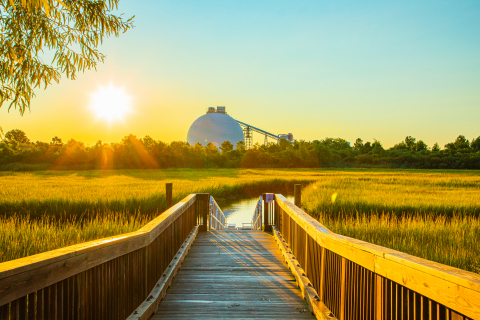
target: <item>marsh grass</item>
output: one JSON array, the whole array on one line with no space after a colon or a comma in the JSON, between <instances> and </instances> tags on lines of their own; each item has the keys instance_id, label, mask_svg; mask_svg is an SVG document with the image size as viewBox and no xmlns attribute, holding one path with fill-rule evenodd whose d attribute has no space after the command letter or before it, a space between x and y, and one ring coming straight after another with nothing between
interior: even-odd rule
<instances>
[{"instance_id":1,"label":"marsh grass","mask_svg":"<svg viewBox=\"0 0 480 320\"><path fill-rule=\"evenodd\" d=\"M251 197L266 192L289 193L295 183L307 184L313 181L315 173L274 170L257 171L245 170L140 170L69 172L4 173L0 176L0 208L3 218L0 218L0 262L7 261L75 244L136 230L166 209L165 182L174 182L174 202L178 202L190 193L211 193L222 206L235 200Z\"/></svg>"},{"instance_id":2,"label":"marsh grass","mask_svg":"<svg viewBox=\"0 0 480 320\"><path fill-rule=\"evenodd\" d=\"M64 215L78 217L87 212L101 212L107 210L118 212L140 212L145 215L166 209L165 182L174 183L173 191L174 203L191 193L211 193L221 205L233 200L248 198L264 192L273 192L286 193L296 183L306 184L315 180L315 172L300 172L280 170L239 170L233 169L211 170L186 170L128 170L105 172L97 171L75 172L65 172L5 173L0 178L0 212L2 216L21 215L28 215L33 219L49 216L59 217Z\"/></svg>"},{"instance_id":3,"label":"marsh grass","mask_svg":"<svg viewBox=\"0 0 480 320\"><path fill-rule=\"evenodd\" d=\"M341 215L337 218L327 215L322 215L317 218L333 232L396 250L426 259L480 274L480 219L470 216L458 216L450 217L440 216L436 217L425 215L404 215L400 217L389 214L364 214L355 216L349 215Z\"/></svg>"},{"instance_id":4,"label":"marsh grass","mask_svg":"<svg viewBox=\"0 0 480 320\"><path fill-rule=\"evenodd\" d=\"M123 212L115 212L109 211L104 212L100 215L91 214L88 218L81 217L75 221L68 218L58 219L51 217L45 216L39 219L31 220L29 216L22 216L16 215L3 219L0 224L0 262L8 261L68 246L84 242L111 236L135 231L151 220L151 216L136 214L134 215Z\"/></svg>"},{"instance_id":5,"label":"marsh grass","mask_svg":"<svg viewBox=\"0 0 480 320\"><path fill-rule=\"evenodd\" d=\"M373 172L361 174L356 172L350 173L342 173L322 179L305 188L302 194L303 208L313 216L325 213L334 216L341 213L345 215L390 213L399 216L406 214L418 214L456 216L469 215L480 216L480 176L476 174L446 174L399 172L395 173ZM338 195L333 203L330 196L335 193Z\"/></svg>"},{"instance_id":6,"label":"marsh grass","mask_svg":"<svg viewBox=\"0 0 480 320\"><path fill-rule=\"evenodd\" d=\"M291 193L294 183L306 184L302 194L303 209L335 232L452 266L475 272L480 272L480 171L376 170L242 170L236 169L202 170L182 169L178 170L142 170L57 172L53 171L26 173L0 172L0 212L4 218L0 218L0 262L18 258L74 244L136 230L166 208L165 191L165 182L174 182L174 202L178 201L191 193L211 193L222 207L231 201L257 196L263 192ZM338 194L332 203L332 193Z\"/></svg>"},{"instance_id":7,"label":"marsh grass","mask_svg":"<svg viewBox=\"0 0 480 320\"><path fill-rule=\"evenodd\" d=\"M480 180L478 175L464 174L399 173L395 174L372 172L368 175L345 174L315 182L305 189L302 195L303 209L334 232L427 259L480 274ZM332 198L333 193L337 196Z\"/></svg>"}]
</instances>

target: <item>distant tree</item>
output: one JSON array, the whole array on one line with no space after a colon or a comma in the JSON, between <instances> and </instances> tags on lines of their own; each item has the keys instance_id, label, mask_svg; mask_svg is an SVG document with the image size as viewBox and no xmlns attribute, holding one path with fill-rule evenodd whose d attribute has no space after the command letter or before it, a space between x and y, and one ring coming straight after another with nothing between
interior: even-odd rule
<instances>
[{"instance_id":1,"label":"distant tree","mask_svg":"<svg viewBox=\"0 0 480 320\"><path fill-rule=\"evenodd\" d=\"M206 147L206 153L209 154L218 154L219 152L218 148L211 142L209 142Z\"/></svg>"},{"instance_id":2,"label":"distant tree","mask_svg":"<svg viewBox=\"0 0 480 320\"><path fill-rule=\"evenodd\" d=\"M269 153L274 153L282 151L280 147L279 143L275 142L268 142L268 143L261 146L263 149Z\"/></svg>"},{"instance_id":3,"label":"distant tree","mask_svg":"<svg viewBox=\"0 0 480 320\"><path fill-rule=\"evenodd\" d=\"M336 150L349 149L350 147L347 141L343 139L339 138L326 138L323 140L319 142L323 144L326 146L330 149L332 150Z\"/></svg>"},{"instance_id":4,"label":"distant tree","mask_svg":"<svg viewBox=\"0 0 480 320\"><path fill-rule=\"evenodd\" d=\"M28 143L31 141L30 140L26 135L24 131L18 129L14 129L9 131L5 134L5 141L8 143L15 143L13 142L20 143Z\"/></svg>"},{"instance_id":5,"label":"distant tree","mask_svg":"<svg viewBox=\"0 0 480 320\"><path fill-rule=\"evenodd\" d=\"M415 141L415 150L407 151L405 142L401 142L403 151L385 151L380 141L374 139L373 143L356 140L357 147L337 150L335 142L340 140L328 138L322 141L316 140L312 142L297 140L294 145L286 141L264 145L256 144L249 150L243 152L238 151L245 147L243 142L237 144L237 150L233 150L233 145L224 142L221 154L215 144L211 143L204 147L200 142L192 146L184 141L175 141L168 143L155 140L149 136L139 139L133 135L126 136L120 143L103 144L100 140L92 147L87 146L82 142L71 139L65 145L60 138L54 137L51 143L37 142L28 146L17 141L25 141L21 130L12 130L8 137L12 143L8 143L6 138L0 142L0 165L19 163L29 164L34 163L49 164L58 169L94 168L109 169L134 168L173 168L177 167L200 168L236 168L240 167L251 168L259 167L292 168L300 168L356 166L379 166L413 168L466 169L480 169L480 136L470 144L464 136L459 136L455 141L448 144L446 150L441 152L438 143L433 144L432 152L426 152L427 147L422 140ZM280 149L280 143L284 144L285 150Z\"/></svg>"},{"instance_id":6,"label":"distant tree","mask_svg":"<svg viewBox=\"0 0 480 320\"><path fill-rule=\"evenodd\" d=\"M407 147L408 150L413 151L416 149L416 139L411 136L407 136L405 139L405 143Z\"/></svg>"},{"instance_id":7,"label":"distant tree","mask_svg":"<svg viewBox=\"0 0 480 320\"><path fill-rule=\"evenodd\" d=\"M149 150L153 148L157 145L157 143L151 136L147 135L142 140L143 143L145 147Z\"/></svg>"},{"instance_id":8,"label":"distant tree","mask_svg":"<svg viewBox=\"0 0 480 320\"><path fill-rule=\"evenodd\" d=\"M476 151L476 152L480 151L480 136L478 137L477 138L472 140L471 145L472 150Z\"/></svg>"},{"instance_id":9,"label":"distant tree","mask_svg":"<svg viewBox=\"0 0 480 320\"><path fill-rule=\"evenodd\" d=\"M236 146L236 150L240 152L245 152L246 148L245 146L245 142L243 141L239 141Z\"/></svg>"},{"instance_id":10,"label":"distant tree","mask_svg":"<svg viewBox=\"0 0 480 320\"><path fill-rule=\"evenodd\" d=\"M152 136L147 135L142 139L141 140L144 146L150 155L151 155L156 159L157 159L159 155L158 152L158 147L157 149L158 142L151 137Z\"/></svg>"},{"instance_id":11,"label":"distant tree","mask_svg":"<svg viewBox=\"0 0 480 320\"><path fill-rule=\"evenodd\" d=\"M370 142L366 142L363 147L361 152L363 153L361 154L365 154L371 152L373 150L373 146Z\"/></svg>"},{"instance_id":12,"label":"distant tree","mask_svg":"<svg viewBox=\"0 0 480 320\"><path fill-rule=\"evenodd\" d=\"M170 144L168 149L170 154L170 166L177 167L187 167L189 163L190 153L191 146L186 142L184 141L172 141Z\"/></svg>"},{"instance_id":13,"label":"distant tree","mask_svg":"<svg viewBox=\"0 0 480 320\"><path fill-rule=\"evenodd\" d=\"M206 154L205 149L202 144L197 142L195 145L190 148L191 150L191 155L192 157L191 162L191 166L195 167L196 168L201 168L205 167L206 161Z\"/></svg>"},{"instance_id":14,"label":"distant tree","mask_svg":"<svg viewBox=\"0 0 480 320\"><path fill-rule=\"evenodd\" d=\"M415 146L415 150L418 151L423 151L428 150L428 146L427 145L423 140L420 140L416 142Z\"/></svg>"},{"instance_id":15,"label":"distant tree","mask_svg":"<svg viewBox=\"0 0 480 320\"><path fill-rule=\"evenodd\" d=\"M405 142L403 141L399 143L394 145L391 149L398 150L408 150L408 148Z\"/></svg>"},{"instance_id":16,"label":"distant tree","mask_svg":"<svg viewBox=\"0 0 480 320\"><path fill-rule=\"evenodd\" d=\"M454 144L456 150L466 150L470 148L470 144L469 140L466 139L465 136L461 135L459 135L455 141Z\"/></svg>"},{"instance_id":17,"label":"distant tree","mask_svg":"<svg viewBox=\"0 0 480 320\"><path fill-rule=\"evenodd\" d=\"M151 155L143 143L143 141L132 134L130 134L122 139L116 152L121 164L129 168L158 168L158 163L155 158ZM182 151L185 147L186 142L179 142L180 148Z\"/></svg>"},{"instance_id":18,"label":"distant tree","mask_svg":"<svg viewBox=\"0 0 480 320\"><path fill-rule=\"evenodd\" d=\"M57 159L57 163L61 165L76 165L81 164L86 160L85 144L82 142L74 140L75 139L71 139L64 145L63 145L60 151L60 157Z\"/></svg>"},{"instance_id":19,"label":"distant tree","mask_svg":"<svg viewBox=\"0 0 480 320\"><path fill-rule=\"evenodd\" d=\"M52 142L49 144L56 146L61 146L63 145L62 140L62 139L57 137L56 135L53 139L52 137Z\"/></svg>"},{"instance_id":20,"label":"distant tree","mask_svg":"<svg viewBox=\"0 0 480 320\"><path fill-rule=\"evenodd\" d=\"M220 147L221 152L222 150L222 154L224 152L232 151L234 146L233 145L230 141L226 141L222 142L222 143Z\"/></svg>"},{"instance_id":21,"label":"distant tree","mask_svg":"<svg viewBox=\"0 0 480 320\"><path fill-rule=\"evenodd\" d=\"M287 150L285 149L290 148L292 147L292 143L284 138L279 140L278 144L280 151Z\"/></svg>"},{"instance_id":22,"label":"distant tree","mask_svg":"<svg viewBox=\"0 0 480 320\"><path fill-rule=\"evenodd\" d=\"M97 62L103 62L105 56L96 49L106 36L117 35L132 27L132 18L125 22L122 17L110 14L118 9L118 0L65 0L61 1L47 0L0 0L0 37L1 41L0 54L0 106L7 100L11 101L8 110L13 106L19 109L21 116L30 105L30 100L35 96L33 89L42 85L46 87L54 81L59 82L62 72L71 80L76 79L76 72L96 68ZM45 63L41 58L44 51L54 53L53 61L49 64Z\"/></svg>"},{"instance_id":23,"label":"distant tree","mask_svg":"<svg viewBox=\"0 0 480 320\"><path fill-rule=\"evenodd\" d=\"M327 167L331 165L333 160L333 156L332 152L328 147L321 143L317 143L314 147L315 152L317 156L319 167Z\"/></svg>"},{"instance_id":24,"label":"distant tree","mask_svg":"<svg viewBox=\"0 0 480 320\"><path fill-rule=\"evenodd\" d=\"M354 144L353 150L354 149L360 151L363 149L364 145L363 140L361 138L357 138Z\"/></svg>"},{"instance_id":25,"label":"distant tree","mask_svg":"<svg viewBox=\"0 0 480 320\"><path fill-rule=\"evenodd\" d=\"M382 145L379 140L374 139L374 143L372 145L372 153L375 154L383 154L385 151Z\"/></svg>"},{"instance_id":26,"label":"distant tree","mask_svg":"<svg viewBox=\"0 0 480 320\"><path fill-rule=\"evenodd\" d=\"M49 143L38 141L36 141L35 145L40 148L45 148L45 149L49 147Z\"/></svg>"},{"instance_id":27,"label":"distant tree","mask_svg":"<svg viewBox=\"0 0 480 320\"><path fill-rule=\"evenodd\" d=\"M263 149L259 148L253 148L246 151L244 156L241 161L240 166L248 168L267 167L271 166L273 162L273 158L266 152Z\"/></svg>"},{"instance_id":28,"label":"distant tree","mask_svg":"<svg viewBox=\"0 0 480 320\"><path fill-rule=\"evenodd\" d=\"M455 144L453 143L448 143L444 145L444 149L447 151L454 153L456 150Z\"/></svg>"}]
</instances>

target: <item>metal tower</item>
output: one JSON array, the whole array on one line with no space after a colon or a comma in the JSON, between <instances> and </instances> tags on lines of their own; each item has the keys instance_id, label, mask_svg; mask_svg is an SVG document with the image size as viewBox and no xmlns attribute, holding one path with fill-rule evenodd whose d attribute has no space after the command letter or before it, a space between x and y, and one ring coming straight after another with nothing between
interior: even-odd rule
<instances>
[{"instance_id":1,"label":"metal tower","mask_svg":"<svg viewBox=\"0 0 480 320\"><path fill-rule=\"evenodd\" d=\"M253 142L253 132L250 126L244 126L243 128L245 143L245 149L247 150L251 148L252 148Z\"/></svg>"}]
</instances>

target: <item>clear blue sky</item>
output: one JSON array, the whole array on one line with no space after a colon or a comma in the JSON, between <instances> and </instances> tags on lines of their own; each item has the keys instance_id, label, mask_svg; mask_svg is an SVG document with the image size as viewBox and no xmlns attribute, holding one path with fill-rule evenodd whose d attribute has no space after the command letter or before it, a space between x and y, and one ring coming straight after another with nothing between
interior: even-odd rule
<instances>
[{"instance_id":1,"label":"clear blue sky","mask_svg":"<svg viewBox=\"0 0 480 320\"><path fill-rule=\"evenodd\" d=\"M314 140L329 137L340 137L352 142L359 137L367 141L380 140L387 148L411 135L424 141L431 147L436 141L442 146L462 134L471 139L480 136L480 1L263 1L160 1L121 0L119 9L127 18L135 14L135 28L117 38L108 39L99 49L107 55L106 63L98 67L98 72L88 71L75 81L63 80L60 84L38 93L32 104L32 111L21 118L14 109L8 114L4 106L0 112L1 126L6 130L22 128L31 139L47 141L57 134L65 140L73 138L92 143L100 139L107 142L118 141L130 132L140 137L148 134L163 141L185 140L190 124L210 106L224 105L233 117L274 133L293 133L296 139ZM108 125L96 119L88 109L88 95L100 85L111 83L123 87L132 95L134 112L125 121Z\"/></svg>"}]
</instances>

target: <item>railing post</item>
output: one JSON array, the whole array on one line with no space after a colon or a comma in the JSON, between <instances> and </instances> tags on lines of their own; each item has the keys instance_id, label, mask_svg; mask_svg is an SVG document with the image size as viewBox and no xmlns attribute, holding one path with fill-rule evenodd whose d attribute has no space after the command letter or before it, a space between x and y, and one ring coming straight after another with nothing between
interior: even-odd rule
<instances>
[{"instance_id":1,"label":"railing post","mask_svg":"<svg viewBox=\"0 0 480 320\"><path fill-rule=\"evenodd\" d=\"M173 195L172 191L173 187L173 183L166 183L166 195L167 209L171 207L172 207L173 203Z\"/></svg>"},{"instance_id":2,"label":"railing post","mask_svg":"<svg viewBox=\"0 0 480 320\"><path fill-rule=\"evenodd\" d=\"M321 249L321 253L320 276L320 288L316 288L320 291L318 291L320 298L322 301L325 300L325 274L326 254L326 250L322 245Z\"/></svg>"},{"instance_id":3,"label":"railing post","mask_svg":"<svg viewBox=\"0 0 480 320\"><path fill-rule=\"evenodd\" d=\"M300 184L295 184L294 187L294 202L295 206L300 207L301 207L301 191L302 185Z\"/></svg>"},{"instance_id":4,"label":"railing post","mask_svg":"<svg viewBox=\"0 0 480 320\"><path fill-rule=\"evenodd\" d=\"M383 277L379 275L375 275L375 320L384 320L383 300L384 292L383 281ZM416 312L415 307L414 305L414 312ZM415 304L415 299L414 302Z\"/></svg>"},{"instance_id":5,"label":"railing post","mask_svg":"<svg viewBox=\"0 0 480 320\"><path fill-rule=\"evenodd\" d=\"M212 197L209 197L209 213L216 209L215 208L215 207L212 200ZM209 222L210 230L214 229L213 222L213 214L210 214L208 218L209 220Z\"/></svg>"},{"instance_id":6,"label":"railing post","mask_svg":"<svg viewBox=\"0 0 480 320\"><path fill-rule=\"evenodd\" d=\"M199 228L199 231L207 231L207 225L208 217L210 202L210 195L207 193L198 193L200 194L196 194L197 208L198 215L202 217L202 223Z\"/></svg>"},{"instance_id":7,"label":"railing post","mask_svg":"<svg viewBox=\"0 0 480 320\"><path fill-rule=\"evenodd\" d=\"M264 207L264 231L271 232L272 230L272 228L269 217L270 216L269 211L269 205L266 201L266 195L265 193L261 196L263 197Z\"/></svg>"},{"instance_id":8,"label":"railing post","mask_svg":"<svg viewBox=\"0 0 480 320\"><path fill-rule=\"evenodd\" d=\"M345 315L345 303L346 283L346 260L343 256L341 259L341 286L340 307L340 311L339 320L343 320L346 318Z\"/></svg>"},{"instance_id":9,"label":"railing post","mask_svg":"<svg viewBox=\"0 0 480 320\"><path fill-rule=\"evenodd\" d=\"M274 212L273 217L273 225L274 225L278 228L280 227L279 222L279 215L280 213L279 208L275 195L274 196L274 203L273 208Z\"/></svg>"}]
</instances>

